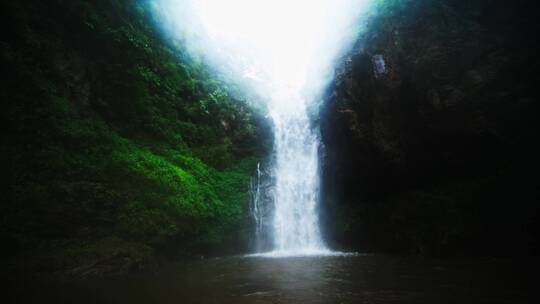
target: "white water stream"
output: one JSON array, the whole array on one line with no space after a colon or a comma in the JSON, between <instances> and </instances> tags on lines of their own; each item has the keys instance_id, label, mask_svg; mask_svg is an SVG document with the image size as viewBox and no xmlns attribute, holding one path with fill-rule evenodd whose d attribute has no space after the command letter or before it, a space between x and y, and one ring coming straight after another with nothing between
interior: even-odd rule
<instances>
[{"instance_id":1,"label":"white water stream","mask_svg":"<svg viewBox=\"0 0 540 304\"><path fill-rule=\"evenodd\" d=\"M270 105L271 116L274 123L275 145L275 169L276 184L275 188L273 229L274 245L273 255L296 255L315 254L328 251L322 241L319 226L317 207L319 187L318 160L318 138L311 128L307 113L305 100L294 91L290 91L285 94L275 94Z\"/></svg>"}]
</instances>

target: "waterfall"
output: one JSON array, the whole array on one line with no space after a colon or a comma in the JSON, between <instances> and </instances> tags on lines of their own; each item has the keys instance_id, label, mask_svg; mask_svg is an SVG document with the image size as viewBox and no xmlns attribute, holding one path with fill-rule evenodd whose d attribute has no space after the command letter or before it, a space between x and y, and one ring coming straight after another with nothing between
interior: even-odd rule
<instances>
[{"instance_id":1,"label":"waterfall","mask_svg":"<svg viewBox=\"0 0 540 304\"><path fill-rule=\"evenodd\" d=\"M274 214L273 225L274 249L276 254L305 254L321 252L326 250L321 238L318 221L317 206L319 184L318 163L318 138L311 128L304 100L294 95L292 96L279 96L284 100L278 100L272 104L271 114L274 125L276 161L274 167L276 179L274 199Z\"/></svg>"},{"instance_id":2,"label":"waterfall","mask_svg":"<svg viewBox=\"0 0 540 304\"><path fill-rule=\"evenodd\" d=\"M283 256L325 254L332 253L325 246L320 233L318 216L319 168L318 159L319 137L309 118L307 110L308 103L297 90L287 87L276 88L269 101L269 113L274 125L274 157L271 163L271 176L273 177L271 190L261 187L261 168L259 163L250 187L251 196L250 211L255 225L255 248L257 255L272 256ZM259 253L270 248L273 250L263 253ZM269 235L272 243L267 243ZM271 215L266 210L272 209Z\"/></svg>"}]
</instances>

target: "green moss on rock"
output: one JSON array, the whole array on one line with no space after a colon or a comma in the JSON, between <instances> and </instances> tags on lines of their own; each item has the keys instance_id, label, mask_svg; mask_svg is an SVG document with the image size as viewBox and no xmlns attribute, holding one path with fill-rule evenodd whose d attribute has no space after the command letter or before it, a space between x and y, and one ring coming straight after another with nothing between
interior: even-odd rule
<instances>
[{"instance_id":1,"label":"green moss on rock","mask_svg":"<svg viewBox=\"0 0 540 304\"><path fill-rule=\"evenodd\" d=\"M5 125L1 148L3 166L2 181L8 199L2 206L2 236L9 249L4 253L17 267L23 259L37 265L49 265L45 270L77 269L76 274L110 273L149 259L167 247L177 248L176 254L191 254L210 244L216 245L236 234L246 216L249 178L259 160L268 150L267 127L261 115L252 111L245 102L230 97L225 86L202 65L192 60L182 47L174 47L165 41L155 27L150 12L139 1L56 1L2 2L0 10L7 15L1 19L12 28L0 45L3 81L0 95L3 101L2 120Z\"/></svg>"}]
</instances>

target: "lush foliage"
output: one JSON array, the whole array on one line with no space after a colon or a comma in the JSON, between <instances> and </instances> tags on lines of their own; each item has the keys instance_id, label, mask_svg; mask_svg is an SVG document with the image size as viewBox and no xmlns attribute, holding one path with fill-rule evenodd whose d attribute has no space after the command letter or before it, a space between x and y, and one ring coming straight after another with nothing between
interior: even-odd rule
<instances>
[{"instance_id":1,"label":"lush foliage","mask_svg":"<svg viewBox=\"0 0 540 304\"><path fill-rule=\"evenodd\" d=\"M196 244L221 242L238 228L245 216L249 177L257 160L265 153L267 133L262 118L247 107L246 103L229 97L227 87L213 77L201 63L190 59L186 52L163 41L153 23L151 15L142 3L127 0L105 1L36 1L2 3L4 28L12 29L3 39L0 50L4 83L0 94L3 101L2 120L6 125L2 140L3 184L8 190L8 201L2 204L2 234L10 246L9 256L34 255L39 245L41 257L51 252L47 265L67 267L123 255L132 262L139 261L173 240L185 251L192 251Z\"/></svg>"}]
</instances>

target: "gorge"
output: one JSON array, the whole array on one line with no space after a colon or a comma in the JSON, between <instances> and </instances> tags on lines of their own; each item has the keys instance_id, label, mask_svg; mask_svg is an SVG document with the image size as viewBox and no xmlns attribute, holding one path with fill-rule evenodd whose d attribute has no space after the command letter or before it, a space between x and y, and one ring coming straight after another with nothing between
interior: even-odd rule
<instances>
[{"instance_id":1,"label":"gorge","mask_svg":"<svg viewBox=\"0 0 540 304\"><path fill-rule=\"evenodd\" d=\"M225 2L221 1L174 1L164 0L149 2L169 35L182 39L203 58L212 64L217 73L226 74L230 82L240 85L244 90L258 95L273 124L275 159L270 165L276 180L272 200L254 208L255 222L272 222L269 233L273 240L270 255L282 256L329 253L320 234L318 214L319 188L319 143L318 126L313 124L307 112L310 108L317 114L320 99L333 74L337 60L344 54L353 43L372 9L373 1L364 0L316 1L252 1L238 0ZM272 219L262 219L261 207L270 210Z\"/></svg>"},{"instance_id":2,"label":"gorge","mask_svg":"<svg viewBox=\"0 0 540 304\"><path fill-rule=\"evenodd\" d=\"M0 39L1 85L3 135L1 145L3 196L1 230L7 303L522 303L537 303L540 243L540 220L537 177L539 152L537 25L538 12L532 1L382 0L318 0L314 1L218 0L28 0L0 3L3 34Z\"/></svg>"}]
</instances>

